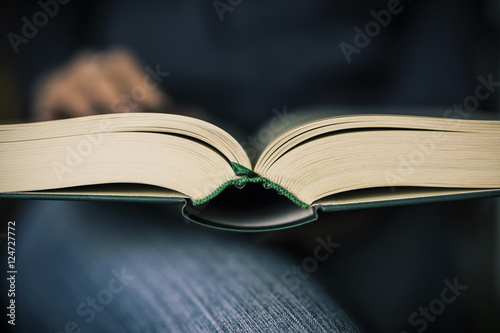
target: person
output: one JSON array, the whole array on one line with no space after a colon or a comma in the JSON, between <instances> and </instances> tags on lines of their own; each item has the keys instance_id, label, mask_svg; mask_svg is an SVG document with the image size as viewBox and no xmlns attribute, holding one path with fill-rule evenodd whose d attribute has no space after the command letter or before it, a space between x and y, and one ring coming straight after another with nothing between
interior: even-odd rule
<instances>
[{"instance_id":1,"label":"person","mask_svg":"<svg viewBox=\"0 0 500 333\"><path fill-rule=\"evenodd\" d=\"M103 113L148 111L168 112L221 119L249 133L273 115L272 109L294 109L323 106L451 105L467 96L473 85L468 76L469 56L475 33L466 29L476 23L470 14L478 11L470 0L457 3L445 0L411 3L376 1L348 2L264 1L140 1L103 2L75 1L68 3L53 1L19 5L19 18L25 15L38 32L25 43L15 40L10 44L16 49L26 93L33 91L30 107L36 120L46 120ZM425 221L420 221L417 207L336 215L355 225L373 226L383 221L376 232L361 231L365 245L356 247L351 238L347 238L336 264L322 266L319 271L301 275L299 288L292 288L282 276L311 254L318 241L332 233L341 238L326 216L313 228L261 236L266 240L186 225L179 216L153 206L89 202L27 202L18 220L22 221L17 252L24 269L18 286L21 307L18 327L68 332L263 331L359 332L356 317L364 326L378 331L409 329L408 316L440 290L443 279L455 273L447 240L442 238L453 207L430 206ZM459 328L459 306L447 309L438 322L426 322L427 331ZM300 234L303 252L272 239ZM30 21L38 11L55 13L43 27ZM364 30L371 21L378 27L378 34ZM402 257L389 257L396 245ZM348 298L361 304L355 313ZM419 245L423 235L429 235L425 246ZM352 267L357 259L367 267ZM380 249L380 242L387 244L388 249ZM342 299L342 308L335 298Z\"/></svg>"}]
</instances>

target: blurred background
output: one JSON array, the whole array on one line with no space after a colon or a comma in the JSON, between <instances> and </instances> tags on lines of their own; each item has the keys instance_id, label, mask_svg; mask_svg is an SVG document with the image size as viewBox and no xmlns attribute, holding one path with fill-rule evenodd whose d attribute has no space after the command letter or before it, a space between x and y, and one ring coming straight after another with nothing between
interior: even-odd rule
<instances>
[{"instance_id":1,"label":"blurred background","mask_svg":"<svg viewBox=\"0 0 500 333\"><path fill-rule=\"evenodd\" d=\"M389 1L374 0L356 1L315 1L310 12L302 9L309 6L304 1L244 1L221 14L211 2L191 1L167 1L161 5L153 1L129 2L73 0L59 6L58 12L26 43L20 43L16 52L8 33L22 35L23 17L29 18L42 9L37 1L5 1L0 2L0 123L32 121L33 86L40 76L70 61L82 50L105 51L117 46L133 51L142 66L160 66L172 76L159 86L175 103L192 105L239 126L249 134L273 114L271 110L286 105L289 110L326 105L375 107L394 106L438 107L443 112L473 93L480 75L500 82L500 2L492 0L471 0L401 1L405 9L359 53L352 54L352 62L348 64L339 46L343 41L354 45L355 27L362 27L374 18L370 11L387 8ZM500 330L500 218L498 199L481 199L461 202L335 213L322 216L318 223L295 230L254 235L254 242L280 244L300 257L312 253L317 235L329 235L342 246L327 264L321 266L317 276L360 325L370 331L417 331L408 322L409 315L440 295L444 279L457 280L468 286L467 291L427 328L425 332L496 332ZM0 204L0 222L5 233L7 221L15 219L23 202L1 199ZM498 118L500 93L496 92L481 104L479 108Z\"/></svg>"}]
</instances>

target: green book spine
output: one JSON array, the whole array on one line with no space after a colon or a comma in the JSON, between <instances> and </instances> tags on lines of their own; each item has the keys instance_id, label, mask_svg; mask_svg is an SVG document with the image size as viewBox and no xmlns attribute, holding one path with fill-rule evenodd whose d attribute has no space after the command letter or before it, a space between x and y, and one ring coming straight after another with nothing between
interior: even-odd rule
<instances>
[{"instance_id":1,"label":"green book spine","mask_svg":"<svg viewBox=\"0 0 500 333\"><path fill-rule=\"evenodd\" d=\"M233 185L240 187L247 183L262 183L266 188L270 188L276 190L280 194L284 196L300 207L305 209L309 206L300 200L294 195L290 192L281 186L265 178L260 176L256 173L251 170L240 165L234 162L231 162L231 165L234 171L237 176L241 176L241 178L230 180L223 184L213 192L204 198L196 200L193 200L193 205L197 206L205 203L212 199L218 195L225 189L230 186Z\"/></svg>"}]
</instances>

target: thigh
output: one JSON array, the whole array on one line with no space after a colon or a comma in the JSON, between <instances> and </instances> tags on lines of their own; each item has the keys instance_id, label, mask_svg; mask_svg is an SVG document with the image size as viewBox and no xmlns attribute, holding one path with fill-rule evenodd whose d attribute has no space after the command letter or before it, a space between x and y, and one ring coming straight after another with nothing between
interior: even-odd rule
<instances>
[{"instance_id":1,"label":"thigh","mask_svg":"<svg viewBox=\"0 0 500 333\"><path fill-rule=\"evenodd\" d=\"M302 282L299 288L290 288L282 276L296 263L273 249L253 244L241 234L217 231L185 223L178 215L174 215L143 205L88 202L40 202L29 203L20 218L19 243L19 266L23 268L19 280L19 303L23 304L21 318L29 314L31 322L56 332L91 332L236 331L280 331L348 332L357 330L350 320L332 299L311 279ZM20 319L20 325L29 323Z\"/></svg>"}]
</instances>

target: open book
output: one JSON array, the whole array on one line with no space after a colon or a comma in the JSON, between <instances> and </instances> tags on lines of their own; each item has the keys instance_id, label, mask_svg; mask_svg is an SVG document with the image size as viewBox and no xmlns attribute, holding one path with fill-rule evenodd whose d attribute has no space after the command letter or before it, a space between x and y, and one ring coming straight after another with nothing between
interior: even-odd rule
<instances>
[{"instance_id":1,"label":"open book","mask_svg":"<svg viewBox=\"0 0 500 333\"><path fill-rule=\"evenodd\" d=\"M0 192L2 197L19 198L121 200L161 202L185 202L183 212L188 218L217 227L240 229L263 229L289 226L315 219L317 209L336 210L429 201L500 195L500 121L463 120L410 116L382 115L362 115L331 117L305 122L283 132L269 142L252 161L237 140L220 128L202 120L178 115L150 113L100 115L44 122L0 126ZM240 199L252 207L245 212L234 202L239 192L250 191ZM209 204L225 197L232 204ZM279 200L268 205L269 193ZM237 189L248 183L260 185L248 185L242 190Z\"/></svg>"}]
</instances>

